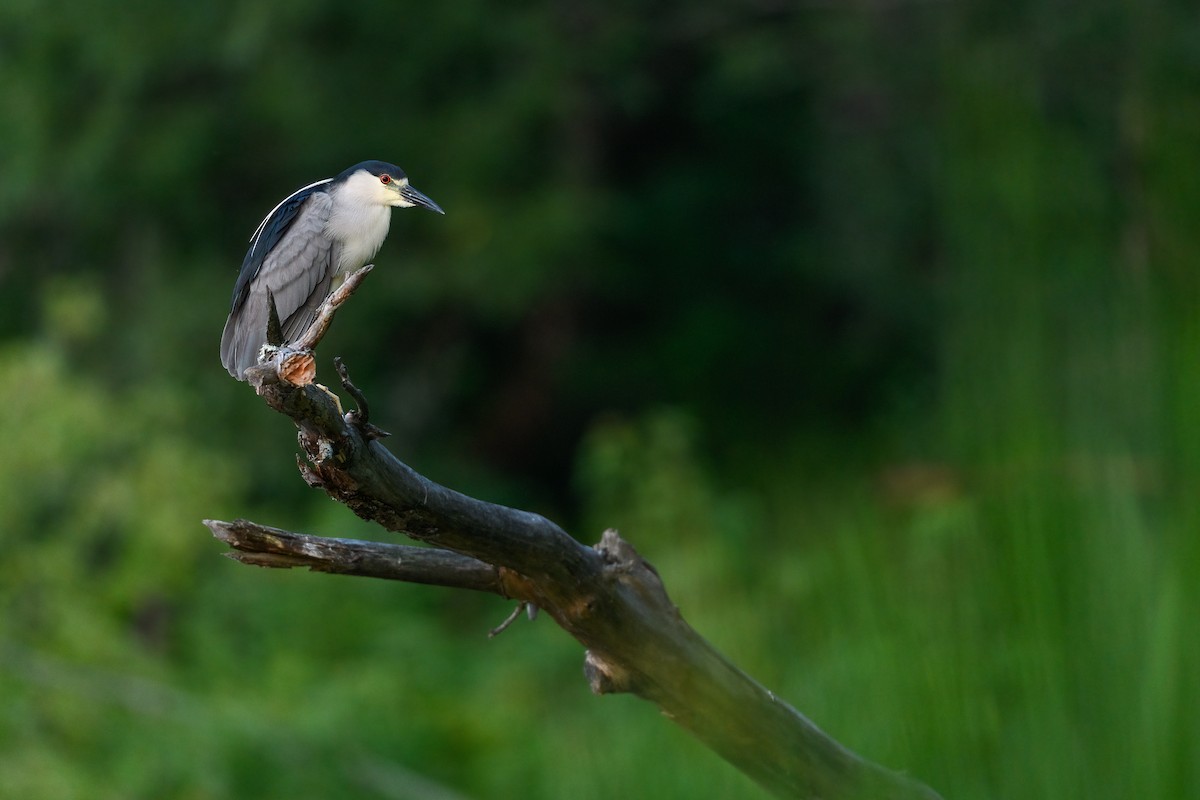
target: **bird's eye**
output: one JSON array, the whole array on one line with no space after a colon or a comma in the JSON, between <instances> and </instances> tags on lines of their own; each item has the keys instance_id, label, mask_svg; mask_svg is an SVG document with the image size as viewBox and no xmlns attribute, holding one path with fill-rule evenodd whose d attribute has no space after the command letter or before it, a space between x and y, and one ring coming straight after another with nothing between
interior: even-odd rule
<instances>
[{"instance_id":1,"label":"bird's eye","mask_svg":"<svg viewBox=\"0 0 1200 800\"><path fill-rule=\"evenodd\" d=\"M382 184L386 185L392 183L392 178L390 175L385 173L380 176L380 180Z\"/></svg>"}]
</instances>

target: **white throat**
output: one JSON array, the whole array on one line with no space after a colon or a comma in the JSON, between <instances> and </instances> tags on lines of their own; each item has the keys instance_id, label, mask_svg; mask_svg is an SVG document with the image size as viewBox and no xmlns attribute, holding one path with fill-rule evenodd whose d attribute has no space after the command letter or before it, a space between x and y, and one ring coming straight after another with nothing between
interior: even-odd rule
<instances>
[{"instance_id":1,"label":"white throat","mask_svg":"<svg viewBox=\"0 0 1200 800\"><path fill-rule=\"evenodd\" d=\"M365 171L358 171L333 191L334 199L329 219L325 227L325 234L340 245L335 274L342 275L355 270L369 262L377 253L388 233L391 217L391 206L388 200L394 200L396 193L382 184L377 177Z\"/></svg>"}]
</instances>

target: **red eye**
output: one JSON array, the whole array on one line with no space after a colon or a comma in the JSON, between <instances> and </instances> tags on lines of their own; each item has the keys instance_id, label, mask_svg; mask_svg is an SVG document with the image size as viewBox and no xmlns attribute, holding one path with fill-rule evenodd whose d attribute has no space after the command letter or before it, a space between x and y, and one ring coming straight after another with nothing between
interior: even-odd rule
<instances>
[{"instance_id":1,"label":"red eye","mask_svg":"<svg viewBox=\"0 0 1200 800\"><path fill-rule=\"evenodd\" d=\"M382 184L386 185L392 183L392 178L390 175L385 173L380 176L380 180Z\"/></svg>"}]
</instances>

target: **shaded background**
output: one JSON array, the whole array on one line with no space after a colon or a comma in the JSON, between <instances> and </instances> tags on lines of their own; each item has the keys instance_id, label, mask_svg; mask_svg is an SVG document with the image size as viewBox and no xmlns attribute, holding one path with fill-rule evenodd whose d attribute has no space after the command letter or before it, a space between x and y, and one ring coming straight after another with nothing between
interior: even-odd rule
<instances>
[{"instance_id":1,"label":"shaded background","mask_svg":"<svg viewBox=\"0 0 1200 800\"><path fill-rule=\"evenodd\" d=\"M199 520L240 517L325 535L380 536L296 477L291 426L223 372L218 339L246 241L261 217L289 191L368 157L397 161L448 215L397 212L376 270L320 349L323 380L342 354L396 453L430 477L477 496L546 513L589 543L615 525L658 567L687 619L734 660L859 753L922 778L950 798L1181 797L1200 795L1200 643L1193 630L1200 592L1200 314L1200 11L1185 2L905 2L429 3L363 2L63 3L9 0L0 7L0 690L0 796L42 798L758 797L758 789L636 699L588 695L578 646L545 619L484 639L510 609L495 598L399 584L247 569L224 560Z\"/></svg>"}]
</instances>

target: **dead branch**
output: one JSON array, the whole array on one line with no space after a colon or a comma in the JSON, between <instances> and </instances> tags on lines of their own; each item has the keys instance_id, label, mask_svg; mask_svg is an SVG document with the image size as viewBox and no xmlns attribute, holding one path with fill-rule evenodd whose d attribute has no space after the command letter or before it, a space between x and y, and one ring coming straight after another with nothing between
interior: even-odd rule
<instances>
[{"instance_id":1,"label":"dead branch","mask_svg":"<svg viewBox=\"0 0 1200 800\"><path fill-rule=\"evenodd\" d=\"M314 350L324 336L328 329L338 308L347 301L374 268L374 264L367 264L349 275L345 279L322 303L314 320L294 345L299 349Z\"/></svg>"},{"instance_id":2,"label":"dead branch","mask_svg":"<svg viewBox=\"0 0 1200 800\"><path fill-rule=\"evenodd\" d=\"M283 343L278 315L273 296L269 290L267 295L268 317L266 332L266 345L260 355L259 368L269 365L281 379L292 385L305 385L313 382L316 372L314 350L329 329L338 308L349 299L373 269L373 264L367 264L351 274L322 302L313 321L300 337L293 342Z\"/></svg>"},{"instance_id":3,"label":"dead branch","mask_svg":"<svg viewBox=\"0 0 1200 800\"><path fill-rule=\"evenodd\" d=\"M878 798L935 800L939 795L920 783L861 758L821 731L814 723L733 665L689 626L670 599L656 570L614 531L606 531L595 548L582 545L545 517L471 498L425 478L388 451L354 411L344 415L337 397L310 380L293 383L279 354L246 372L246 377L270 407L293 419L307 463L300 465L305 479L364 518L433 547L415 547L306 536L245 522L206 522L214 534L235 549L230 555L245 563L271 567L294 567L487 591L541 608L586 648L585 672L594 693L631 692L657 705L663 713L773 794L790 798ZM353 285L320 316L329 318L364 275L356 272ZM303 343L311 349L328 326L328 318L314 339ZM356 401L366 410L361 392Z\"/></svg>"},{"instance_id":4,"label":"dead branch","mask_svg":"<svg viewBox=\"0 0 1200 800\"><path fill-rule=\"evenodd\" d=\"M306 535L270 527L239 519L232 522L204 520L215 537L229 545L233 551L225 555L242 563L273 568L306 567L313 571L364 577L371 577L488 592L504 596L499 569L472 558L442 549Z\"/></svg>"}]
</instances>

